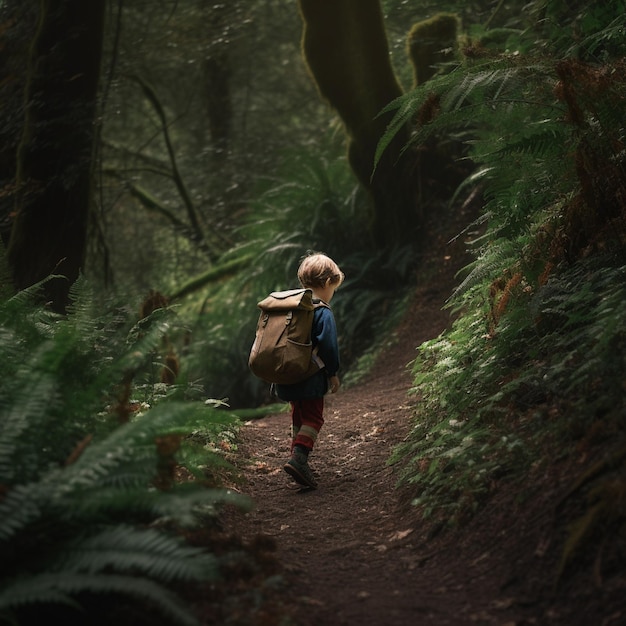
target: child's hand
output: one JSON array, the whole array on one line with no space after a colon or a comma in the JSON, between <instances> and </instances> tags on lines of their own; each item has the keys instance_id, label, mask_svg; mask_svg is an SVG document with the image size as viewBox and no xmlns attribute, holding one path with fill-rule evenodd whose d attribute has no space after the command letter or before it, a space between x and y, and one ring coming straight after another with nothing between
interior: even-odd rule
<instances>
[{"instance_id":1,"label":"child's hand","mask_svg":"<svg viewBox=\"0 0 626 626\"><path fill-rule=\"evenodd\" d=\"M341 384L338 375L337 377L336 375L329 378L329 387L332 394L336 393L339 389Z\"/></svg>"}]
</instances>

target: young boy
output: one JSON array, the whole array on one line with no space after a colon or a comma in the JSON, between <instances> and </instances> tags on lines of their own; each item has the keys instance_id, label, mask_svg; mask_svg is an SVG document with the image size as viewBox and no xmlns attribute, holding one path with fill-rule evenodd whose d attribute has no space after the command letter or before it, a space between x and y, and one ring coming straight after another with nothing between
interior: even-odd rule
<instances>
[{"instance_id":1,"label":"young boy","mask_svg":"<svg viewBox=\"0 0 626 626\"><path fill-rule=\"evenodd\" d=\"M276 392L279 398L291 402L292 434L291 457L284 466L284 470L293 477L298 484L314 489L318 486L308 464L308 456L313 448L319 432L324 422L323 412L324 404L324 396L327 392L336 393L341 385L337 374L339 363L339 354L335 321L331 309L327 306L317 306L314 312L312 331L312 339L313 349L317 348L317 355L324 364L323 368L311 377L292 385L276 385ZM303 288L310 288L313 292L313 298L329 305L335 291L343 282L344 274L333 260L321 253L311 253L303 259L298 270L298 279Z\"/></svg>"}]
</instances>

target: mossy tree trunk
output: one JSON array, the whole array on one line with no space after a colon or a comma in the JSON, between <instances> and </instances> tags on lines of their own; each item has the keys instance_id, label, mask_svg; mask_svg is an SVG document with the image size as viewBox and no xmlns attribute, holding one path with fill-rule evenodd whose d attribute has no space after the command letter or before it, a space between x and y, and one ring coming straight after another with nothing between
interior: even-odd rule
<instances>
[{"instance_id":1,"label":"mossy tree trunk","mask_svg":"<svg viewBox=\"0 0 626 626\"><path fill-rule=\"evenodd\" d=\"M303 54L320 94L340 115L349 136L348 152L351 166L360 181L370 193L373 201L373 212L370 226L373 239L379 247L389 247L413 241L419 228L421 215L418 205L416 159L413 153L401 153L408 140L408 128L398 134L383 155L374 172L374 158L377 145L391 119L391 115L378 115L385 106L403 93L392 69L383 17L379 0L298 0L303 21Z\"/></svg>"},{"instance_id":2,"label":"mossy tree trunk","mask_svg":"<svg viewBox=\"0 0 626 626\"><path fill-rule=\"evenodd\" d=\"M84 262L88 219L91 201L92 160L96 106L102 49L105 0L40 0L38 28L32 43L25 98L24 128L17 154L15 215L7 252L15 284L18 289L26 288L54 273L65 276L65 280L55 280L46 283L46 296L55 310L63 311L67 303L69 286L77 279Z\"/></svg>"}]
</instances>

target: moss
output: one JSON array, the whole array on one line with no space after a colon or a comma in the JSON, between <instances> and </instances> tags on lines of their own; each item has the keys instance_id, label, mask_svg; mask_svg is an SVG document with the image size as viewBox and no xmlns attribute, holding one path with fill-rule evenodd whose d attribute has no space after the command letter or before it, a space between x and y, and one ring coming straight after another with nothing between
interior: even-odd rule
<instances>
[{"instance_id":1,"label":"moss","mask_svg":"<svg viewBox=\"0 0 626 626\"><path fill-rule=\"evenodd\" d=\"M375 118L383 107L403 93L392 68L383 18L378 0L300 0L300 10L304 25L302 47L305 60L321 95L340 115L350 135L360 141L373 138L378 139L386 123Z\"/></svg>"},{"instance_id":2,"label":"moss","mask_svg":"<svg viewBox=\"0 0 626 626\"><path fill-rule=\"evenodd\" d=\"M458 40L459 20L456 15L448 13L440 13L431 18L414 24L409 33L407 40L407 53L413 65L414 86L423 84L437 73L442 65L455 59L458 51Z\"/></svg>"}]
</instances>

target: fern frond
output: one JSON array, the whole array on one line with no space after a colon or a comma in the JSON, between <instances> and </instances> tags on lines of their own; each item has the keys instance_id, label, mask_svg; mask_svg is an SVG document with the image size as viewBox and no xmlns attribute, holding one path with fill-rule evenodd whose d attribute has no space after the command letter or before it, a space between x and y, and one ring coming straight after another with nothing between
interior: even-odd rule
<instances>
[{"instance_id":1,"label":"fern frond","mask_svg":"<svg viewBox=\"0 0 626 626\"><path fill-rule=\"evenodd\" d=\"M154 469L145 463L146 459L156 461L154 446L155 438L161 435L187 432L211 419L218 412L210 407L199 406L194 403L166 402L158 405L134 420L118 427L106 438L96 441L86 449L77 461L63 470L63 481L68 489L83 488L104 487L115 484L124 476L132 481L127 487L145 483L151 478L150 473ZM143 466L143 473L138 470ZM53 481L57 477L53 473ZM215 419L221 419L221 415Z\"/></svg>"},{"instance_id":2,"label":"fern frond","mask_svg":"<svg viewBox=\"0 0 626 626\"><path fill-rule=\"evenodd\" d=\"M490 127L494 121L494 110L506 108L508 114L515 111L521 125L514 124L513 120L509 128L516 131L537 119L547 119L556 115L553 104L537 97L537 91L543 89L548 90L552 87L547 65L540 63L521 64L512 59L502 58L478 63L471 67L460 68L446 75L440 76L398 98L385 107L381 113L396 111L376 150L375 165L379 162L381 156L402 127L414 121L429 98L437 97L439 112L425 124L416 128L409 145L425 143L432 135L449 134L462 129L471 131Z\"/></svg>"},{"instance_id":3,"label":"fern frond","mask_svg":"<svg viewBox=\"0 0 626 626\"><path fill-rule=\"evenodd\" d=\"M205 488L200 490L187 488L183 486L168 493L167 497L159 498L154 501L152 509L156 517L162 519L173 520L182 527L189 527L197 524L199 516L206 515L215 516L222 505L232 505L243 511L253 509L254 503L248 496L226 489L211 489Z\"/></svg>"},{"instance_id":4,"label":"fern frond","mask_svg":"<svg viewBox=\"0 0 626 626\"><path fill-rule=\"evenodd\" d=\"M127 336L127 344L125 352L119 361L120 371L135 371L145 363L147 355L151 354L160 344L164 335L169 331L175 313L172 308L158 308L147 317L137 322L130 330Z\"/></svg>"},{"instance_id":5,"label":"fern frond","mask_svg":"<svg viewBox=\"0 0 626 626\"><path fill-rule=\"evenodd\" d=\"M121 518L135 516L139 518L147 513L154 520L164 520L182 527L192 527L197 525L200 519L206 516L214 517L222 505L230 504L242 510L252 509L253 503L247 496L225 489L212 489L196 486L177 485L165 492L137 488L133 489L116 487L98 490L82 490L71 499L75 503L73 515L64 515L63 510L70 498L55 500L55 510L57 515L75 521L84 517L88 519L104 514L109 514Z\"/></svg>"},{"instance_id":6,"label":"fern frond","mask_svg":"<svg viewBox=\"0 0 626 626\"><path fill-rule=\"evenodd\" d=\"M35 605L64 604L75 607L77 603L72 599L82 593L99 594L117 594L135 599L153 606L169 617L173 623L183 626L198 626L199 622L188 606L184 605L180 598L166 587L150 580L132 576L98 574L94 575L65 573L61 572L36 575L24 580L20 579L10 582L0 592L0 616L20 608Z\"/></svg>"},{"instance_id":7,"label":"fern frond","mask_svg":"<svg viewBox=\"0 0 626 626\"><path fill-rule=\"evenodd\" d=\"M468 266L471 270L468 275L455 289L450 299L451 302L461 302L463 296L475 288L484 286L485 283L489 283L502 274L503 267L505 268L510 265L516 260L520 250L518 245L514 242L504 239L500 239L492 242L486 247L477 261Z\"/></svg>"},{"instance_id":8,"label":"fern frond","mask_svg":"<svg viewBox=\"0 0 626 626\"><path fill-rule=\"evenodd\" d=\"M0 421L0 483L7 485L13 484L18 480L23 481L25 477L21 469L22 465L27 465L32 460L31 455L28 451L32 447L28 439L35 428L45 427L50 408L58 397L56 379L51 375L31 373L28 380L18 372L15 376L16 386L13 390L14 395L9 398L3 393L0 400L0 413L2 417Z\"/></svg>"},{"instance_id":9,"label":"fern frond","mask_svg":"<svg viewBox=\"0 0 626 626\"><path fill-rule=\"evenodd\" d=\"M198 581L215 579L218 574L218 561L216 556L201 549L186 544L180 539L152 529L139 530L129 526L119 525L92 536L65 543L55 565L62 572L90 575L109 571L143 576L163 582L180 581Z\"/></svg>"},{"instance_id":10,"label":"fern frond","mask_svg":"<svg viewBox=\"0 0 626 626\"><path fill-rule=\"evenodd\" d=\"M14 487L0 500L0 541L5 542L10 540L15 536L41 517L42 511L42 491L38 485L28 484Z\"/></svg>"},{"instance_id":11,"label":"fern frond","mask_svg":"<svg viewBox=\"0 0 626 626\"><path fill-rule=\"evenodd\" d=\"M10 321L14 312L22 312L28 307L33 305L41 295L43 286L52 280L67 280L65 276L57 275L51 275L46 278L30 286L19 291L8 299L1 303L0 310L0 322ZM57 318L57 315L48 311L42 310L40 315L47 317Z\"/></svg>"}]
</instances>

